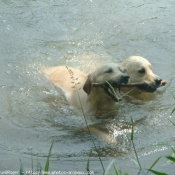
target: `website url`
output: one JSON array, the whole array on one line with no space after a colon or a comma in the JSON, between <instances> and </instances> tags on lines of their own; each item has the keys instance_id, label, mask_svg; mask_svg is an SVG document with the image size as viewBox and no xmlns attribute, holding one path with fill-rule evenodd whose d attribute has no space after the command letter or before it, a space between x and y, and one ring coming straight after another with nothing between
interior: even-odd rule
<instances>
[{"instance_id":1,"label":"website url","mask_svg":"<svg viewBox=\"0 0 175 175\"><path fill-rule=\"evenodd\" d=\"M26 171L26 175L28 174L31 175L29 174L36 175L41 175L42 173L42 175L46 174L51 175L91 175L96 174L92 171L86 171L88 172L80 171L51 171L47 172L43 171Z\"/></svg>"}]
</instances>

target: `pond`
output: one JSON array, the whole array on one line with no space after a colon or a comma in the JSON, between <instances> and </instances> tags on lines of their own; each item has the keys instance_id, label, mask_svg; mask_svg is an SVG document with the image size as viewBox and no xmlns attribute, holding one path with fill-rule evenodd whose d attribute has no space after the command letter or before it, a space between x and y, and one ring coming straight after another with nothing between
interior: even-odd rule
<instances>
[{"instance_id":1,"label":"pond","mask_svg":"<svg viewBox=\"0 0 175 175\"><path fill-rule=\"evenodd\" d=\"M168 144L173 146L175 142L175 128L169 120L175 121L175 115L170 113L175 106L174 91L175 79L175 57L174 53L175 43L175 20L174 11L175 3L171 0L164 2L154 0L142 1L85 0L81 1L77 0L72 1L66 0L47 0L0 0L0 92L1 96L0 101L0 171L6 170L19 171L21 159L25 170L32 170L32 156L35 170L38 162L44 167L51 143L54 140L50 164L50 171L86 171L86 165L89 158L90 162L90 169L98 174L102 174L102 167L89 135L83 128L87 126L82 115L77 115L67 103L63 93L48 82L40 71L42 67L61 65L73 66L86 72L90 72L100 65L107 62L121 62L131 55L139 55L145 57L152 63L154 72L162 78L167 80L167 85L158 89L156 99L146 102L134 100L130 102L123 100L117 115L113 118L105 119L98 119L92 116L87 118L89 125L102 130L107 129L109 134L114 133L118 143L107 143L99 136L93 135L94 140L100 156L106 168L113 172L113 164L118 168L135 175L139 168L131 160L136 160L130 138L131 128L131 117L136 121L134 128L134 141L138 155L144 168L148 168L157 158L170 152ZM170 173L175 172L170 168L162 167L158 167Z\"/></svg>"}]
</instances>

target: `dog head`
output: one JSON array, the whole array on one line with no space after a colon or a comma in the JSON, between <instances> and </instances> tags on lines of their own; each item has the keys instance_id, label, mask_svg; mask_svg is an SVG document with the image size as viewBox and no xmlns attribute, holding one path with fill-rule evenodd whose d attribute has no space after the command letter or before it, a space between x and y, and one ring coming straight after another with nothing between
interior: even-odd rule
<instances>
[{"instance_id":1,"label":"dog head","mask_svg":"<svg viewBox=\"0 0 175 175\"><path fill-rule=\"evenodd\" d=\"M122 73L119 69L118 65L117 65L113 63L109 63L111 64L107 64L96 69L97 70L90 74L89 74L87 79L83 87L83 89L89 96L93 88L97 88L98 87L94 87L93 84L100 85L100 88L104 88L103 89L107 95L111 97L114 101L118 101L118 99L116 99L116 93L119 93L119 89L121 84L127 84L129 81L129 77L126 73Z\"/></svg>"},{"instance_id":2,"label":"dog head","mask_svg":"<svg viewBox=\"0 0 175 175\"><path fill-rule=\"evenodd\" d=\"M127 59L121 64L120 69L123 73L127 73L130 77L130 83L139 83L143 82L145 85L137 87L140 89L144 91L151 92L157 91L155 90L161 85L162 79L153 73L152 67L148 60L145 59L145 58L138 56L132 56Z\"/></svg>"}]
</instances>

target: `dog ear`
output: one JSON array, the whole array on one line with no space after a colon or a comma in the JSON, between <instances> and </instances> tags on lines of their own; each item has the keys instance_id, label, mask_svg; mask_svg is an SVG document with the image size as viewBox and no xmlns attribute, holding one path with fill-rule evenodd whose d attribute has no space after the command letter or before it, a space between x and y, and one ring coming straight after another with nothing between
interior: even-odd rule
<instances>
[{"instance_id":1,"label":"dog ear","mask_svg":"<svg viewBox=\"0 0 175 175\"><path fill-rule=\"evenodd\" d=\"M89 75L83 87L83 90L89 95L91 91L91 79L90 75Z\"/></svg>"}]
</instances>

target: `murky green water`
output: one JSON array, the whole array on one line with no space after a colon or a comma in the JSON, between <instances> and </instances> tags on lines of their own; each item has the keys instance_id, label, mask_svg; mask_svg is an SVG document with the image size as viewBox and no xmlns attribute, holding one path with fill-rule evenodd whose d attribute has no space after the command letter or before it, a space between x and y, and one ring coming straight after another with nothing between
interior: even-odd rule
<instances>
[{"instance_id":1,"label":"murky green water","mask_svg":"<svg viewBox=\"0 0 175 175\"><path fill-rule=\"evenodd\" d=\"M175 82L174 78L175 54L174 56L175 40L175 3L172 1L160 2L162 1L113 1L83 0L85 1L52 0L48 1L44 0L0 0L0 7L0 105L0 170L19 170L19 157L22 161L26 170L31 170L31 151L35 160L35 170L37 156L43 167L53 138L55 141L52 154L51 165L51 170L62 170L66 171L79 170L85 170L86 164L89 156L91 156L91 167L92 171L97 171L101 173L102 169L94 151L93 145L87 132L81 131L85 124L83 117L75 114L71 107L68 106L62 92L48 83L39 70L42 66L59 65L70 65L81 69L87 72L99 65L106 62L119 62L132 55L139 55L148 58L152 65L156 74L168 81L167 86L158 90L156 100L144 103L136 101L128 103L124 100L117 116L113 119L106 119L100 120L89 116L88 123L98 128L102 126L117 137L117 144L109 144L103 141L98 137L94 135L96 144L106 167L113 159L117 162L116 167L125 167L126 172L134 173L137 172L136 166L132 164L128 157L133 157L133 150L130 141L130 115L134 120L138 120L135 126L135 144L144 166L155 161L151 156L156 154L163 155L167 147L157 147L151 145L165 143L174 145L175 128L170 124L169 119L175 120L175 116L170 114L175 104L172 94L175 94L174 89ZM157 149L161 151L154 151Z\"/></svg>"}]
</instances>

